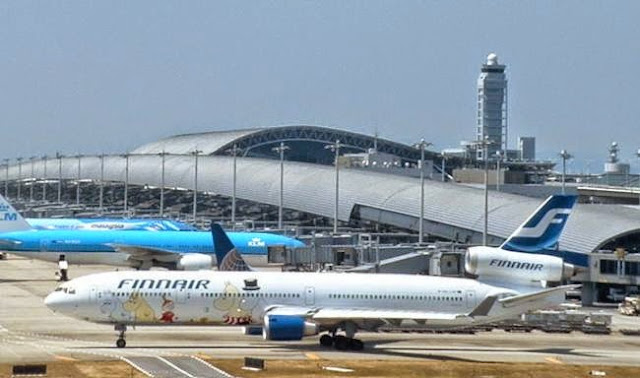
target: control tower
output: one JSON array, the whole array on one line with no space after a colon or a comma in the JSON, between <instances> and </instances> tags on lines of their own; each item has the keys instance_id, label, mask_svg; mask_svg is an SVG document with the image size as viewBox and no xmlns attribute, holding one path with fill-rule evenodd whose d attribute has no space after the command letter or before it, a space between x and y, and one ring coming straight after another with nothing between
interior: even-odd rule
<instances>
[{"instance_id":1,"label":"control tower","mask_svg":"<svg viewBox=\"0 0 640 378\"><path fill-rule=\"evenodd\" d=\"M505 73L504 73L506 66L498 63L498 58L496 54L490 53L487 57L487 63L482 65L481 72L477 82L477 106L478 104L476 131L476 141L483 141L486 137L491 143L488 147L488 156L489 160L495 160L497 151L507 151L507 81ZM477 151L477 160L484 160L483 149L479 148Z\"/></svg>"}]
</instances>

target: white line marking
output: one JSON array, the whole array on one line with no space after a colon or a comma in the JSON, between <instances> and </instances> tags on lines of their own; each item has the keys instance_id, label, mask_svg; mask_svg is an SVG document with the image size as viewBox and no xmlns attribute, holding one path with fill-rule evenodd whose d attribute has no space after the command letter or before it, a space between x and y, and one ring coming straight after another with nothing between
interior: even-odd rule
<instances>
[{"instance_id":1,"label":"white line marking","mask_svg":"<svg viewBox=\"0 0 640 378\"><path fill-rule=\"evenodd\" d=\"M213 370L217 371L218 373L230 378L233 378L233 376L226 372L222 370L202 359L196 356L192 355L190 357L204 364Z\"/></svg>"},{"instance_id":2,"label":"white line marking","mask_svg":"<svg viewBox=\"0 0 640 378\"><path fill-rule=\"evenodd\" d=\"M160 356L156 357L156 358L162 361L176 370L182 373L190 378L196 378L195 376L180 368L164 358Z\"/></svg>"},{"instance_id":3,"label":"white line marking","mask_svg":"<svg viewBox=\"0 0 640 378\"><path fill-rule=\"evenodd\" d=\"M121 360L124 361L132 366L141 372L149 377L153 378L154 376L150 373L144 369L139 366L128 359L124 357L120 357Z\"/></svg>"}]
</instances>

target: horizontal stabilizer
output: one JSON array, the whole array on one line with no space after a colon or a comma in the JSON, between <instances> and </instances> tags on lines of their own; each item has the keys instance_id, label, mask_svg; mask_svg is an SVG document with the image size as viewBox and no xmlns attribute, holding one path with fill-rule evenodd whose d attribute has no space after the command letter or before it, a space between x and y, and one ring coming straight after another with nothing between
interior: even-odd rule
<instances>
[{"instance_id":1,"label":"horizontal stabilizer","mask_svg":"<svg viewBox=\"0 0 640 378\"><path fill-rule=\"evenodd\" d=\"M497 299L495 296L487 296L473 311L468 314L469 317L483 316L487 316Z\"/></svg>"}]
</instances>

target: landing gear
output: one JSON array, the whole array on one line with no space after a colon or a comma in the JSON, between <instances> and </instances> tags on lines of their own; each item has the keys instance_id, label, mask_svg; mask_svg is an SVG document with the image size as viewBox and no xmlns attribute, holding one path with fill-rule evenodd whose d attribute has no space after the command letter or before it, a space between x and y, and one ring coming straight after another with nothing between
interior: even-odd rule
<instances>
[{"instance_id":1,"label":"landing gear","mask_svg":"<svg viewBox=\"0 0 640 378\"><path fill-rule=\"evenodd\" d=\"M326 347L330 347L334 345L335 349L343 351L348 350L359 351L364 349L364 344L361 340L340 335L336 336L326 334L320 337L320 342L321 346Z\"/></svg>"},{"instance_id":2,"label":"landing gear","mask_svg":"<svg viewBox=\"0 0 640 378\"><path fill-rule=\"evenodd\" d=\"M126 345L125 337L125 333L127 329L126 325L119 324L115 324L114 330L119 332L119 334L118 338L116 342L116 346L119 348L124 348Z\"/></svg>"},{"instance_id":3,"label":"landing gear","mask_svg":"<svg viewBox=\"0 0 640 378\"><path fill-rule=\"evenodd\" d=\"M333 346L334 342L334 337L331 336L327 334L320 336L320 342L321 346L325 347L329 347Z\"/></svg>"}]
</instances>

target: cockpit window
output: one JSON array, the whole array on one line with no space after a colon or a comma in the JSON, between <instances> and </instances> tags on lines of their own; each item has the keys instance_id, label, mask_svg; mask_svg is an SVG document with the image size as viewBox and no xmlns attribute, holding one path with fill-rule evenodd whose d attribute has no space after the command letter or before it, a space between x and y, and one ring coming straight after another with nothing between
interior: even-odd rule
<instances>
[{"instance_id":1,"label":"cockpit window","mask_svg":"<svg viewBox=\"0 0 640 378\"><path fill-rule=\"evenodd\" d=\"M76 292L75 288L63 286L59 286L53 291L58 292L60 292L61 291L67 294L76 294Z\"/></svg>"}]
</instances>

